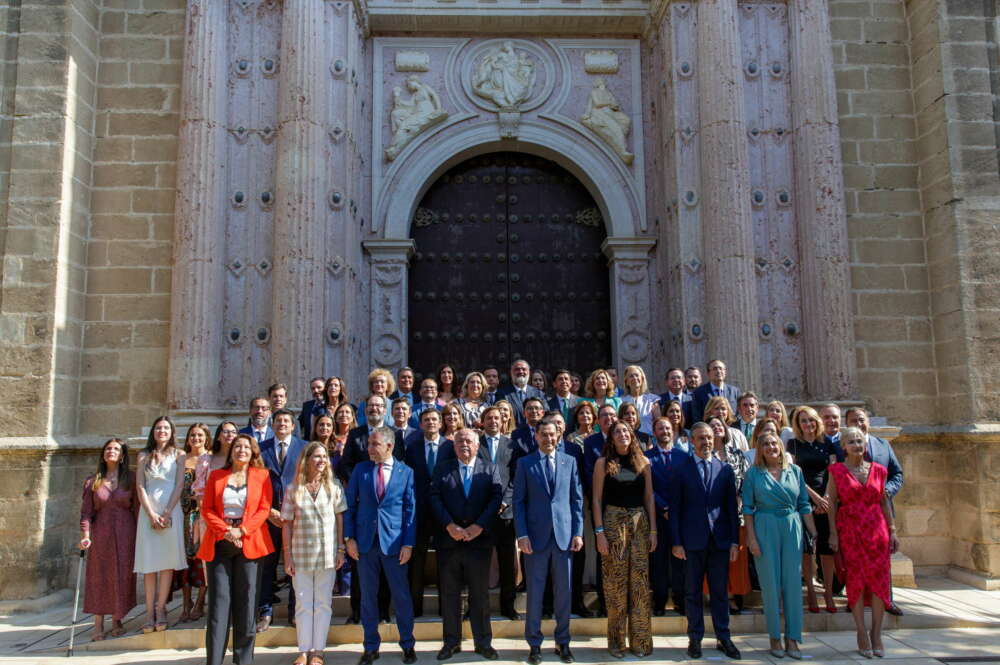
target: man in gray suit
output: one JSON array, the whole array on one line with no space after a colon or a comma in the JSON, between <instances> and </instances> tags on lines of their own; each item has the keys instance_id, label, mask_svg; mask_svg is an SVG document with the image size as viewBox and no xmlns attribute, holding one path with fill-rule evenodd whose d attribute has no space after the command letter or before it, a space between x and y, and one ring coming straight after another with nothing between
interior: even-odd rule
<instances>
[{"instance_id":1,"label":"man in gray suit","mask_svg":"<svg viewBox=\"0 0 1000 665\"><path fill-rule=\"evenodd\" d=\"M495 465L503 490L499 514L494 530L494 544L497 554L500 582L500 614L512 620L517 620L521 617L515 608L516 589L515 584L515 559L516 555L512 505L511 465L513 458L513 445L510 437L500 433L502 415L499 408L490 405L480 416L484 431L480 437L479 456L483 457Z\"/></svg>"}]
</instances>

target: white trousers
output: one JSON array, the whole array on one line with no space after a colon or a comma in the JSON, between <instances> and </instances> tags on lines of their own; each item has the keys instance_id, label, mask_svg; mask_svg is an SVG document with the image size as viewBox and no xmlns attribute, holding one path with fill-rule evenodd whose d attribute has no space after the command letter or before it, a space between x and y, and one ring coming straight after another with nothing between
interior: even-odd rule
<instances>
[{"instance_id":1,"label":"white trousers","mask_svg":"<svg viewBox=\"0 0 1000 665\"><path fill-rule=\"evenodd\" d=\"M332 612L332 596L336 575L336 569L329 569L304 571L296 570L293 580L296 602L295 616L298 646L299 652L322 651L326 647Z\"/></svg>"}]
</instances>

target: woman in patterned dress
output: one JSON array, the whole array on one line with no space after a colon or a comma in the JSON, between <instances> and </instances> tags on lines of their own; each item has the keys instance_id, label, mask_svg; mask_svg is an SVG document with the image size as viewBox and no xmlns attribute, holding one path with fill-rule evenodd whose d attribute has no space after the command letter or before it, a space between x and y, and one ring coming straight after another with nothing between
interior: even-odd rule
<instances>
[{"instance_id":1,"label":"woman in patterned dress","mask_svg":"<svg viewBox=\"0 0 1000 665\"><path fill-rule=\"evenodd\" d=\"M466 428L481 428L480 418L487 405L485 401L486 380L484 375L480 372L470 372L465 378L461 388L461 396L456 402L462 412Z\"/></svg>"},{"instance_id":2,"label":"woman in patterned dress","mask_svg":"<svg viewBox=\"0 0 1000 665\"><path fill-rule=\"evenodd\" d=\"M832 464L829 469L831 479L828 488L830 522L829 545L834 550L842 553L847 574L846 583L847 596L856 627L858 650L866 658L885 656L881 632L885 608L891 601L890 586L891 582L890 555L900 549L891 504L885 492L887 469L882 465L864 460L867 438L858 428L849 427L842 430L841 441L846 457L845 462ZM865 596L871 596L872 626L870 633L866 631L864 616Z\"/></svg>"},{"instance_id":3,"label":"woman in patterned dress","mask_svg":"<svg viewBox=\"0 0 1000 665\"><path fill-rule=\"evenodd\" d=\"M204 616L205 596L206 590L203 563L195 557L200 542L201 530L201 519L197 494L193 488L196 479L197 467L206 449L210 434L207 426L202 423L196 423L189 428L185 438L184 449L186 456L183 486L180 502L184 518L184 535L185 551L188 566L185 570L175 571L173 585L174 590L181 589L183 599L179 623L198 620ZM198 589L197 599L192 606L192 588Z\"/></svg>"},{"instance_id":4,"label":"woman in patterned dress","mask_svg":"<svg viewBox=\"0 0 1000 665\"><path fill-rule=\"evenodd\" d=\"M80 549L89 550L84 598L83 611L94 616L95 629L92 641L104 640L104 614L111 615L113 625L110 635L115 638L125 633L121 619L136 605L136 586L132 566L135 554L136 516L138 509L134 476L129 470L128 447L121 439L112 438L103 445L96 475L87 478L84 484L80 526L81 530Z\"/></svg>"}]
</instances>

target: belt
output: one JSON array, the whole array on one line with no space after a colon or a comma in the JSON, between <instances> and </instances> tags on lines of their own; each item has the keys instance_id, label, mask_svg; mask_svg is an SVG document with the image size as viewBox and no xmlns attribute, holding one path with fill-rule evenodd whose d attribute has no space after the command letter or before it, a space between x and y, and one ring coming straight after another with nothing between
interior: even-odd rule
<instances>
[{"instance_id":1,"label":"belt","mask_svg":"<svg viewBox=\"0 0 1000 665\"><path fill-rule=\"evenodd\" d=\"M243 521L242 518L224 518L224 521L231 526L237 527L241 526Z\"/></svg>"}]
</instances>

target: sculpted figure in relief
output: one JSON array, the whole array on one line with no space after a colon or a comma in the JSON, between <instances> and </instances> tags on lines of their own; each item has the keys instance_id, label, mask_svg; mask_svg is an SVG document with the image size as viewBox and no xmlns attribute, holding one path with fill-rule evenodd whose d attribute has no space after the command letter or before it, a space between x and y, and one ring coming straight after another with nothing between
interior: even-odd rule
<instances>
[{"instance_id":1,"label":"sculpted figure in relief","mask_svg":"<svg viewBox=\"0 0 1000 665\"><path fill-rule=\"evenodd\" d=\"M630 130L631 119L622 112L615 96L607 87L603 77L598 77L594 82L592 90L588 98L586 110L580 119L581 123L596 134L616 152L626 164L631 165L634 155L627 150L627 137Z\"/></svg>"},{"instance_id":2,"label":"sculpted figure in relief","mask_svg":"<svg viewBox=\"0 0 1000 665\"><path fill-rule=\"evenodd\" d=\"M440 99L435 91L428 85L420 81L416 75L410 75L406 81L406 87L411 97L405 98L399 85L393 88L393 105L390 114L390 123L393 136L391 143L385 151L387 161L393 161L399 154L417 135L448 117L448 113L443 110Z\"/></svg>"},{"instance_id":3,"label":"sculpted figure in relief","mask_svg":"<svg viewBox=\"0 0 1000 665\"><path fill-rule=\"evenodd\" d=\"M473 90L478 96L490 100L502 109L515 109L530 97L535 84L536 76L535 62L525 51L516 52L512 41L507 40L503 45L492 50L483 57L476 69L473 79Z\"/></svg>"}]
</instances>

